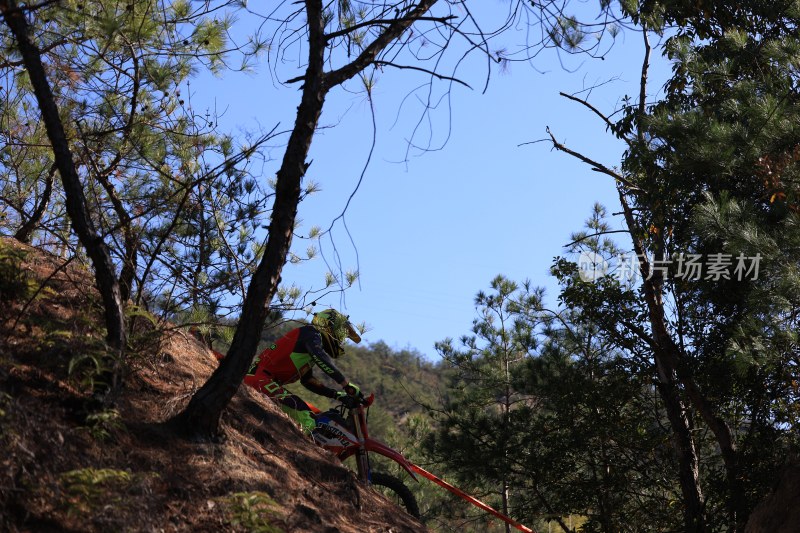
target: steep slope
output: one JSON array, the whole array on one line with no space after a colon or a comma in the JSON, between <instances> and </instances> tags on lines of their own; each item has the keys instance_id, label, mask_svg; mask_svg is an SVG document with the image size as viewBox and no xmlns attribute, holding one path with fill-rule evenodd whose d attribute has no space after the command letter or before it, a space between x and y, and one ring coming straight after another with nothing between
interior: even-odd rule
<instances>
[{"instance_id":1,"label":"steep slope","mask_svg":"<svg viewBox=\"0 0 800 533\"><path fill-rule=\"evenodd\" d=\"M304 436L289 419L266 400L242 386L222 419L227 438L223 444L192 443L175 436L161 423L180 410L215 367L213 355L182 330L151 327L149 320L139 316L127 365L129 370L114 410L92 408L88 393L103 346L98 303L89 274L77 265L62 266L62 261L4 238L0 243L0 500L0 529L10 531L181 531L408 532L425 531L424 526L357 481L351 472ZM14 256L19 255L22 262L19 270ZM45 289L32 294L46 280Z\"/></svg>"}]
</instances>

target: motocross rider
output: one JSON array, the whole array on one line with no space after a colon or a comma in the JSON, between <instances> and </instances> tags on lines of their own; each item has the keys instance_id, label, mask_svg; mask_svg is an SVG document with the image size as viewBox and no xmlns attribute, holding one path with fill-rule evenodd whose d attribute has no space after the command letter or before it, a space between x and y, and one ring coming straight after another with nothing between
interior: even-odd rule
<instances>
[{"instance_id":1,"label":"motocross rider","mask_svg":"<svg viewBox=\"0 0 800 533\"><path fill-rule=\"evenodd\" d=\"M299 380L305 388L319 395L335 399L347 396L363 397L359 388L351 382L338 370L333 361L345 352L341 345L347 337L357 344L362 340L347 317L332 308L315 314L311 324L302 326L292 330L276 341L254 358L244 382L277 402L282 410L298 423L304 431L310 433L316 426L312 413L312 408L298 396L284 389L283 385ZM321 371L335 381L343 390L337 391L325 385L312 374L313 366L319 367Z\"/></svg>"}]
</instances>

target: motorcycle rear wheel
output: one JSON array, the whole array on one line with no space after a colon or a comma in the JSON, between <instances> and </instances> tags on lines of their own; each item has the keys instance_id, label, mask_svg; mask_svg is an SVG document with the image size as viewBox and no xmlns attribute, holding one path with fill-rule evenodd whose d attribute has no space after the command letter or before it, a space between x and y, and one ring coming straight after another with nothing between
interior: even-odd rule
<instances>
[{"instance_id":1,"label":"motorcycle rear wheel","mask_svg":"<svg viewBox=\"0 0 800 533\"><path fill-rule=\"evenodd\" d=\"M409 488L399 479L391 475L372 471L371 480L372 485L377 487L382 494L392 501L400 505L405 509L407 513L416 518L420 518L420 511L415 497Z\"/></svg>"}]
</instances>

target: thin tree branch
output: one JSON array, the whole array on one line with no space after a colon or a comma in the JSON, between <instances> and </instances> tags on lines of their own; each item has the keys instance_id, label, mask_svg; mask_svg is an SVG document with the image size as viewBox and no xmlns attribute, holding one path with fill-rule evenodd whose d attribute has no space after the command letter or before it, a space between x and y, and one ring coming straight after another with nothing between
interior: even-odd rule
<instances>
[{"instance_id":1,"label":"thin tree branch","mask_svg":"<svg viewBox=\"0 0 800 533\"><path fill-rule=\"evenodd\" d=\"M394 20L385 31L369 44L355 60L336 70L324 74L324 86L328 88L336 86L351 78L375 61L379 53L383 51L388 45L398 38L417 20L430 10L437 0L421 0L414 8L409 10L407 16Z\"/></svg>"},{"instance_id":2,"label":"thin tree branch","mask_svg":"<svg viewBox=\"0 0 800 533\"><path fill-rule=\"evenodd\" d=\"M412 23L418 21L429 21L441 23L445 23L453 19L458 18L454 15L450 15L445 17L419 17L417 18L403 17L395 19L375 19L362 22L341 30L327 34L324 37L325 41L327 42L338 37L345 35L363 27L379 25L390 25L399 21L409 20Z\"/></svg>"},{"instance_id":3,"label":"thin tree branch","mask_svg":"<svg viewBox=\"0 0 800 533\"><path fill-rule=\"evenodd\" d=\"M69 259L65 260L62 264L58 266L44 279L31 296L22 307L10 329L14 332L19 322L23 317L31 304L35 301L40 293L57 274L63 270L78 256L72 255Z\"/></svg>"},{"instance_id":4,"label":"thin tree branch","mask_svg":"<svg viewBox=\"0 0 800 533\"><path fill-rule=\"evenodd\" d=\"M612 177L630 190L641 190L636 186L634 185L620 174L610 169L604 165L595 161L580 153L570 149L555 139L549 127L546 128L547 132L553 145L557 150L562 151L588 164L593 167L592 170L606 174Z\"/></svg>"},{"instance_id":5,"label":"thin tree branch","mask_svg":"<svg viewBox=\"0 0 800 533\"><path fill-rule=\"evenodd\" d=\"M69 41L65 39L61 39L50 44L40 49L40 53L45 54L57 47L63 45L67 44ZM24 66L24 60L21 59L16 61L7 61L0 63L0 69L19 67Z\"/></svg>"},{"instance_id":6,"label":"thin tree branch","mask_svg":"<svg viewBox=\"0 0 800 533\"><path fill-rule=\"evenodd\" d=\"M563 92L559 92L560 95L570 100L580 103L589 109L604 121L608 128L616 137L621 139L630 145L630 140L619 134L617 126L605 115L594 106L587 101Z\"/></svg>"},{"instance_id":7,"label":"thin tree branch","mask_svg":"<svg viewBox=\"0 0 800 533\"><path fill-rule=\"evenodd\" d=\"M644 144L644 132L642 128L642 121L645 115L645 107L646 89L648 77L649 61L650 60L651 48L649 41L646 24L643 24L642 32L645 49L645 53L642 65L640 84L639 107L638 111L637 130L637 136L640 142Z\"/></svg>"},{"instance_id":8,"label":"thin tree branch","mask_svg":"<svg viewBox=\"0 0 800 533\"><path fill-rule=\"evenodd\" d=\"M610 230L608 231L604 231L589 235L584 236L569 243L563 246L564 248L568 248L585 240L590 238L599 236L604 235L618 233L628 233L628 230Z\"/></svg>"},{"instance_id":9,"label":"thin tree branch","mask_svg":"<svg viewBox=\"0 0 800 533\"><path fill-rule=\"evenodd\" d=\"M443 75L435 72L431 70L420 67L405 65L400 65L388 61L378 60L373 62L374 65L379 66L388 66L400 69L416 70L430 75L438 79L450 81L460 84L470 89L473 89L469 84L457 78Z\"/></svg>"},{"instance_id":10,"label":"thin tree branch","mask_svg":"<svg viewBox=\"0 0 800 533\"><path fill-rule=\"evenodd\" d=\"M43 215L49 203L52 192L52 188L57 167L53 162L49 171L45 181L45 187L40 201L31 216L15 234L14 238L29 245L32 234ZM21 215L24 212L20 210Z\"/></svg>"}]
</instances>

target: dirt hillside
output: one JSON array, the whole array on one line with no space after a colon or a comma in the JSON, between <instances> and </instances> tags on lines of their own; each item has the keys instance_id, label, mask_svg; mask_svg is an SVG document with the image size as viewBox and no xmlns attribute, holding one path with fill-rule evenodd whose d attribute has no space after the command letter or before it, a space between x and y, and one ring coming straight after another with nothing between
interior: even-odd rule
<instances>
[{"instance_id":1,"label":"dirt hillside","mask_svg":"<svg viewBox=\"0 0 800 533\"><path fill-rule=\"evenodd\" d=\"M175 436L161 423L180 410L213 370L216 359L186 331L151 324L149 319L138 316L122 391L112 408L98 409L88 401L96 363L103 349L99 300L86 269L75 262L64 267L63 261L8 239L0 239L0 531L144 531L383 532L426 532L424 526L376 493L358 483L351 472L301 434L295 425L268 401L242 386L222 419L227 438L223 444L192 443Z\"/></svg>"}]
</instances>

